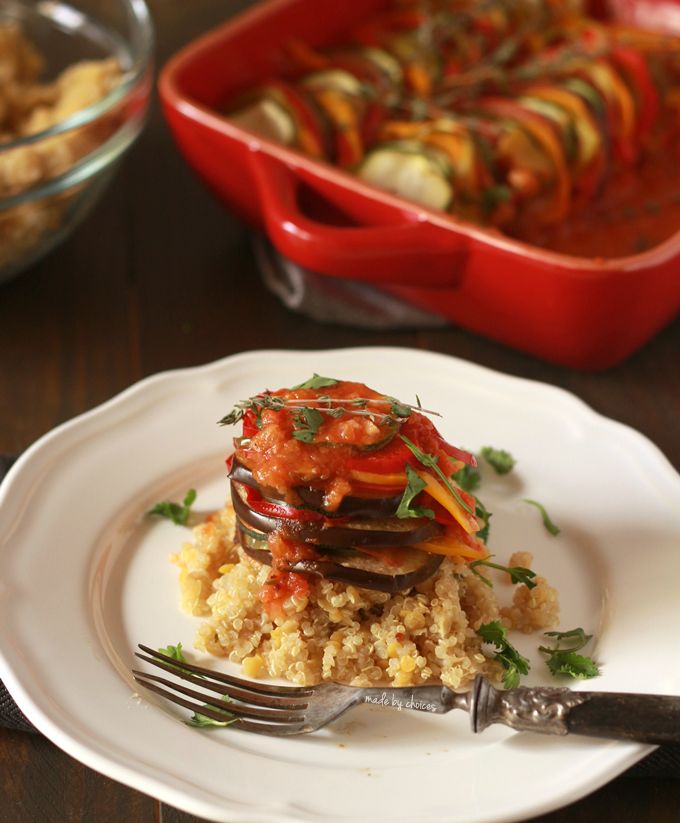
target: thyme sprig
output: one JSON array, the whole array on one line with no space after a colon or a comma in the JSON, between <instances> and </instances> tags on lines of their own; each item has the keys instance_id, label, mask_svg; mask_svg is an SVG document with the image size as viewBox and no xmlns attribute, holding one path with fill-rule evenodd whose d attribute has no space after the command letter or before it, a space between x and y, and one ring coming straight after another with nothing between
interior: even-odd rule
<instances>
[{"instance_id":1,"label":"thyme sprig","mask_svg":"<svg viewBox=\"0 0 680 823\"><path fill-rule=\"evenodd\" d=\"M410 416L413 411L435 416L441 416L438 412L422 408L419 402L415 405L404 403L392 397L376 398L336 398L329 395L320 395L316 398L307 398L303 401L295 398L286 398L266 392L262 394L237 402L232 410L219 421L217 425L232 425L238 423L248 411L254 412L258 420L263 410L281 411L286 409L296 415L307 417L310 412L321 412L336 419L344 414L371 417L385 423L395 418L404 419ZM373 406L388 406L387 411L383 412L368 407L369 403Z\"/></svg>"}]
</instances>

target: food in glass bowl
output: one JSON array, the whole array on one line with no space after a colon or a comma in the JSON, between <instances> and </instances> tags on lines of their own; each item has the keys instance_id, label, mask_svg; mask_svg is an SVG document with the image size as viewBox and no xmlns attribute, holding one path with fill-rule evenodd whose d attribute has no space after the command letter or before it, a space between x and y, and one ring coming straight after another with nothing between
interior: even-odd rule
<instances>
[{"instance_id":1,"label":"food in glass bowl","mask_svg":"<svg viewBox=\"0 0 680 823\"><path fill-rule=\"evenodd\" d=\"M558 592L529 567L533 559L528 551L514 553L507 567L490 558L486 545L490 515L473 491L476 461L471 453L447 443L430 420L433 413L380 393L362 384L316 376L294 388L262 393L238 404L221 422L243 426L228 460L230 502L200 526L172 560L179 566L182 607L191 614L206 618L199 628L195 647L242 664L244 673L252 677L276 676L301 684L331 681L364 686L387 683L397 686L417 685L437 680L457 689L481 673L498 677L501 666L483 653L484 625L530 632L550 628L559 622ZM511 605L501 606L489 578L495 574L517 584Z\"/></svg>"},{"instance_id":2,"label":"food in glass bowl","mask_svg":"<svg viewBox=\"0 0 680 823\"><path fill-rule=\"evenodd\" d=\"M11 276L54 246L82 217L102 189L118 159L140 131L148 97L149 82L150 30L142 0L124 0L109 7L110 20L95 20L75 5L15 3L0 9L0 280Z\"/></svg>"},{"instance_id":3,"label":"food in glass bowl","mask_svg":"<svg viewBox=\"0 0 680 823\"><path fill-rule=\"evenodd\" d=\"M657 160L660 153L675 159L680 131L680 39L588 17L581 2L554 3L547 0L481 3L470 0L418 0L392 4L347 33L342 44L321 51L299 41L288 44L286 65L277 77L230 103L229 116L234 123L354 173L366 181L415 203L541 246L581 255L615 256L643 251L671 235L680 224L680 191Z\"/></svg>"}]
</instances>

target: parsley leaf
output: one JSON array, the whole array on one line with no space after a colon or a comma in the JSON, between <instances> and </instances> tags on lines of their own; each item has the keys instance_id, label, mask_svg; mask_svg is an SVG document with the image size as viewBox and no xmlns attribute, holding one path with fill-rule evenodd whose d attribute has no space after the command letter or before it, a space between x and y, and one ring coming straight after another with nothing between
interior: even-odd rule
<instances>
[{"instance_id":1,"label":"parsley leaf","mask_svg":"<svg viewBox=\"0 0 680 823\"><path fill-rule=\"evenodd\" d=\"M182 644L180 641L176 646L170 645L164 648L159 648L157 651L180 662L186 662L182 649Z\"/></svg>"},{"instance_id":2,"label":"parsley leaf","mask_svg":"<svg viewBox=\"0 0 680 823\"><path fill-rule=\"evenodd\" d=\"M467 464L466 464L452 476L453 478L460 487L464 490L471 493L475 491L479 486L481 482L481 476L479 470Z\"/></svg>"},{"instance_id":3,"label":"parsley leaf","mask_svg":"<svg viewBox=\"0 0 680 823\"><path fill-rule=\"evenodd\" d=\"M226 710L205 703L203 708L207 708L224 715L225 721L220 721L199 712L194 712L192 716L186 723L187 725L198 728L221 727L226 727L235 722L238 718L232 713ZM228 695L223 695L221 699L227 702L231 700Z\"/></svg>"},{"instance_id":4,"label":"parsley leaf","mask_svg":"<svg viewBox=\"0 0 680 823\"><path fill-rule=\"evenodd\" d=\"M553 675L564 674L576 679L588 679L598 676L600 672L598 665L592 658L576 653L581 649L592 639L592 635L587 635L581 627L565 632L552 631L544 633L546 637L551 637L555 639L554 647L539 646L539 651L548 656L546 662L549 669ZM562 647L563 641L571 641L566 647Z\"/></svg>"},{"instance_id":5,"label":"parsley leaf","mask_svg":"<svg viewBox=\"0 0 680 823\"><path fill-rule=\"evenodd\" d=\"M490 527L490 519L492 515L486 508L479 498L475 497L475 516L478 521L484 524L475 534L476 537L486 543L488 542Z\"/></svg>"},{"instance_id":6,"label":"parsley leaf","mask_svg":"<svg viewBox=\"0 0 680 823\"><path fill-rule=\"evenodd\" d=\"M295 439L308 443L313 442L319 427L324 423L324 416L318 409L303 407L293 416L294 428L292 435Z\"/></svg>"},{"instance_id":7,"label":"parsley leaf","mask_svg":"<svg viewBox=\"0 0 680 823\"><path fill-rule=\"evenodd\" d=\"M545 508L540 502L530 499L524 498L522 501L537 508L541 514L543 524L546 529L551 535L556 536L560 533L560 528L552 521Z\"/></svg>"},{"instance_id":8,"label":"parsley leaf","mask_svg":"<svg viewBox=\"0 0 680 823\"><path fill-rule=\"evenodd\" d=\"M413 469L408 463L405 467L407 478L407 484L396 512L397 518L426 517L434 520L434 512L429 508L418 506L413 506L412 503L415 498L426 486L426 484Z\"/></svg>"},{"instance_id":9,"label":"parsley leaf","mask_svg":"<svg viewBox=\"0 0 680 823\"><path fill-rule=\"evenodd\" d=\"M336 385L339 381L333 378L324 377L314 373L312 377L300 384L293 386L291 390L306 389L317 389L329 387Z\"/></svg>"},{"instance_id":10,"label":"parsley leaf","mask_svg":"<svg viewBox=\"0 0 680 823\"><path fill-rule=\"evenodd\" d=\"M479 451L485 460L490 464L497 474L502 475L509 473L515 465L516 461L512 455L508 451L501 449L497 449L490 446L485 446Z\"/></svg>"},{"instance_id":11,"label":"parsley leaf","mask_svg":"<svg viewBox=\"0 0 680 823\"><path fill-rule=\"evenodd\" d=\"M534 571L526 567L516 566L510 567L494 563L487 558L476 560L468 564L469 569L489 586L493 584L476 569L481 565L508 573L513 584L524 584L530 589L534 588L536 584L533 579L537 576Z\"/></svg>"},{"instance_id":12,"label":"parsley leaf","mask_svg":"<svg viewBox=\"0 0 680 823\"><path fill-rule=\"evenodd\" d=\"M476 633L486 642L494 646L497 650L494 657L504 668L503 684L507 689L518 687L520 680L520 676L528 674L530 666L529 661L507 640L507 631L500 621L496 620L481 625Z\"/></svg>"},{"instance_id":13,"label":"parsley leaf","mask_svg":"<svg viewBox=\"0 0 680 823\"><path fill-rule=\"evenodd\" d=\"M152 509L146 513L150 515L157 515L169 519L177 525L183 526L187 524L191 507L196 500L197 494L195 489L189 489L186 494L181 505L175 502L167 501L160 502L155 504Z\"/></svg>"},{"instance_id":14,"label":"parsley leaf","mask_svg":"<svg viewBox=\"0 0 680 823\"><path fill-rule=\"evenodd\" d=\"M172 658L179 663L183 663L187 662L182 649L182 644L180 641L176 646L170 645L164 648L159 648L158 652ZM183 671L178 665L177 670ZM169 667L173 664L167 663Z\"/></svg>"},{"instance_id":15,"label":"parsley leaf","mask_svg":"<svg viewBox=\"0 0 680 823\"><path fill-rule=\"evenodd\" d=\"M433 470L443 482L449 492L463 509L470 514L474 513L462 498L460 494L452 484L438 465L438 457L424 452L421 450L405 436L400 434L399 436L409 449L422 465Z\"/></svg>"}]
</instances>

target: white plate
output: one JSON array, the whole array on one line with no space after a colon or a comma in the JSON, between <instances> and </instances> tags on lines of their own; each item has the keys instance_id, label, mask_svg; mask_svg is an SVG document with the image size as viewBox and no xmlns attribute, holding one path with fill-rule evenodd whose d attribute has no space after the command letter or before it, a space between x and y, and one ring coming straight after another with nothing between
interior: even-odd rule
<instances>
[{"instance_id":1,"label":"white plate","mask_svg":"<svg viewBox=\"0 0 680 823\"><path fill-rule=\"evenodd\" d=\"M325 733L283 741L227 731L199 731L183 725L171 705L137 697L129 674L136 642L157 646L180 641L189 648L198 622L179 613L176 572L167 559L189 533L167 522L149 523L142 515L157 499L178 498L192 485L198 489L198 508L219 507L226 489L224 465L233 433L214 424L237 401L261 390L301 382L313 372L360 380L409 402L417 392L425 407L445 412L439 427L450 441L474 449L489 444L508 449L519 459L516 472L503 480L485 476L482 498L494 513L490 546L500 559L519 548L535 552L534 567L560 586L564 629L579 626L595 633L603 674L595 684L601 689L680 693L680 663L665 641L680 634L680 505L680 478L656 447L633 430L599 416L565 391L500 374L444 356L404 349L369 348L321 352L252 352L196 369L166 373L144 381L107 403L48 434L23 455L0 488L0 675L30 720L65 751L100 772L191 813L220 821L283 823L383 820L434 823L510 821L549 811L593 791L643 756L651 747L574 738L559 739L517 734L498 727L473 737L461 712L442 718L362 706ZM540 500L563 531L556 539L547 534L535 509L521 502L523 496ZM521 637L517 644L535 660L530 682L545 682L535 651L538 639Z\"/></svg>"}]
</instances>

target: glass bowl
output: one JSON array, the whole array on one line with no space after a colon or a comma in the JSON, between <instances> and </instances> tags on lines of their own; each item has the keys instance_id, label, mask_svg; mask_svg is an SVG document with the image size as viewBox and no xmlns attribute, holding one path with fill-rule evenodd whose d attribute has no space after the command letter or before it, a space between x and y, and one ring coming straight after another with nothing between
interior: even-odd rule
<instances>
[{"instance_id":1,"label":"glass bowl","mask_svg":"<svg viewBox=\"0 0 680 823\"><path fill-rule=\"evenodd\" d=\"M144 125L152 82L153 31L149 13L143 0L0 0L0 282L10 279L51 250L69 234L97 200Z\"/></svg>"}]
</instances>

